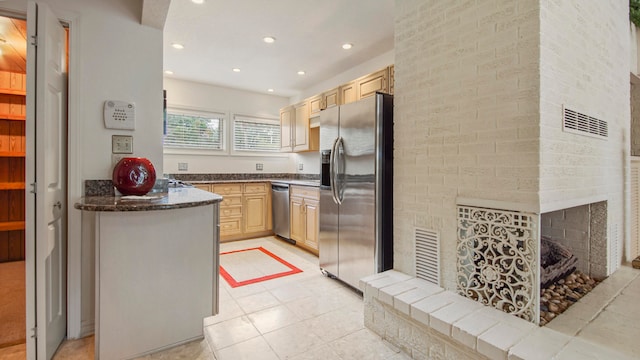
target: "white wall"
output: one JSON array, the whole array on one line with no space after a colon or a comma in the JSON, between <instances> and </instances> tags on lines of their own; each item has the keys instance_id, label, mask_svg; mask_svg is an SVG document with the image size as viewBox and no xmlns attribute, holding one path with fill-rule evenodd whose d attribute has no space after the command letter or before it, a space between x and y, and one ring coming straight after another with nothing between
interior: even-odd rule
<instances>
[{"instance_id":1,"label":"white wall","mask_svg":"<svg viewBox=\"0 0 640 360\"><path fill-rule=\"evenodd\" d=\"M167 92L167 99L168 107L178 107L196 110L204 110L225 113L229 122L234 114L238 114L279 119L279 109L288 105L288 99L283 97L240 90L165 77L164 82L164 88ZM294 164L291 154L284 153L273 156L252 156L223 154L205 155L184 154L177 154L181 151L165 150L164 157L165 174L188 173L295 173ZM188 164L188 171L178 171L178 162ZM256 163L263 163L263 171L256 171ZM231 128L228 123L226 127L227 135Z\"/></svg>"},{"instance_id":2,"label":"white wall","mask_svg":"<svg viewBox=\"0 0 640 360\"><path fill-rule=\"evenodd\" d=\"M69 127L69 206L68 249L69 337L80 336L81 319L87 328L91 327L93 319L93 295L91 283L81 282L81 277L92 282L92 277L84 276L93 269L93 260L91 250L93 238L86 221L81 220L81 212L73 208L73 203L79 200L83 192L83 182L87 179L109 179L111 175L111 135L116 134L133 135L136 154L150 158L159 173L163 172L162 149L162 31L140 25L141 1L123 0L39 0L40 4L45 2L60 18L70 22ZM102 114L104 101L109 99L127 100L136 103L136 131L105 130ZM26 14L27 1L21 0L0 1L0 9Z\"/></svg>"}]
</instances>

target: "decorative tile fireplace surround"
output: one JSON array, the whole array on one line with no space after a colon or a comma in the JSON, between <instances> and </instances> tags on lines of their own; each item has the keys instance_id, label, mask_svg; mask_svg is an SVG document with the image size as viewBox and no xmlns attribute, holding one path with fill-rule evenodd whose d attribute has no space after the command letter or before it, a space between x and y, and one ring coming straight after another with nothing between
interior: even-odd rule
<instances>
[{"instance_id":1,"label":"decorative tile fireplace surround","mask_svg":"<svg viewBox=\"0 0 640 360\"><path fill-rule=\"evenodd\" d=\"M603 201L541 214L458 205L457 279L458 293L479 302L539 325L540 319L541 263L541 235L566 248L578 259L576 268L583 273L600 280L606 276L607 246L607 203Z\"/></svg>"}]
</instances>

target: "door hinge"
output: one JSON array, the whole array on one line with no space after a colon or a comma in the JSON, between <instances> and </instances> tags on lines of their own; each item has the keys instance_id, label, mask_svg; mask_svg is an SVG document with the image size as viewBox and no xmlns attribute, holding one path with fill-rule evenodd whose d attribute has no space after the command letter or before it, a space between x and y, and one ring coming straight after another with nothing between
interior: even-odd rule
<instances>
[{"instance_id":1,"label":"door hinge","mask_svg":"<svg viewBox=\"0 0 640 360\"><path fill-rule=\"evenodd\" d=\"M32 183L29 185L33 188L30 191L30 193L36 194L37 193L37 189L35 181L34 183Z\"/></svg>"},{"instance_id":2,"label":"door hinge","mask_svg":"<svg viewBox=\"0 0 640 360\"><path fill-rule=\"evenodd\" d=\"M38 43L38 37L36 35L32 35L34 36L31 36L31 45L33 45L37 47Z\"/></svg>"},{"instance_id":3,"label":"door hinge","mask_svg":"<svg viewBox=\"0 0 640 360\"><path fill-rule=\"evenodd\" d=\"M31 328L32 333L30 337L33 338L37 338L38 334L37 336L37 327L32 327L34 328Z\"/></svg>"}]
</instances>

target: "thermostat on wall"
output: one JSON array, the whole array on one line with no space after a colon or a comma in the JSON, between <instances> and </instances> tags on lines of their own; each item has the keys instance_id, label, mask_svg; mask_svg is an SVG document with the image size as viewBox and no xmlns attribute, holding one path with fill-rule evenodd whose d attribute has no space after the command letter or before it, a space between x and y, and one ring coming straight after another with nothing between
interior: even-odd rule
<instances>
[{"instance_id":1,"label":"thermostat on wall","mask_svg":"<svg viewBox=\"0 0 640 360\"><path fill-rule=\"evenodd\" d=\"M122 129L135 130L135 104L116 100L109 100L104 102L104 117L105 127L109 129Z\"/></svg>"}]
</instances>

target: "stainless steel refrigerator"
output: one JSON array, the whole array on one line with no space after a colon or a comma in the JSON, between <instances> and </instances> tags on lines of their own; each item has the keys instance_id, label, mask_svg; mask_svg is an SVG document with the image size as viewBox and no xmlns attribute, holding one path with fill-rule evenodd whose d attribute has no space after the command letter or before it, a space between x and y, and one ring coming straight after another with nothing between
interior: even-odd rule
<instances>
[{"instance_id":1,"label":"stainless steel refrigerator","mask_svg":"<svg viewBox=\"0 0 640 360\"><path fill-rule=\"evenodd\" d=\"M321 269L355 288L359 288L359 280L363 277L393 268L393 96L376 92L374 96L355 102L323 110L320 115L321 182L320 191L319 259Z\"/></svg>"}]
</instances>

